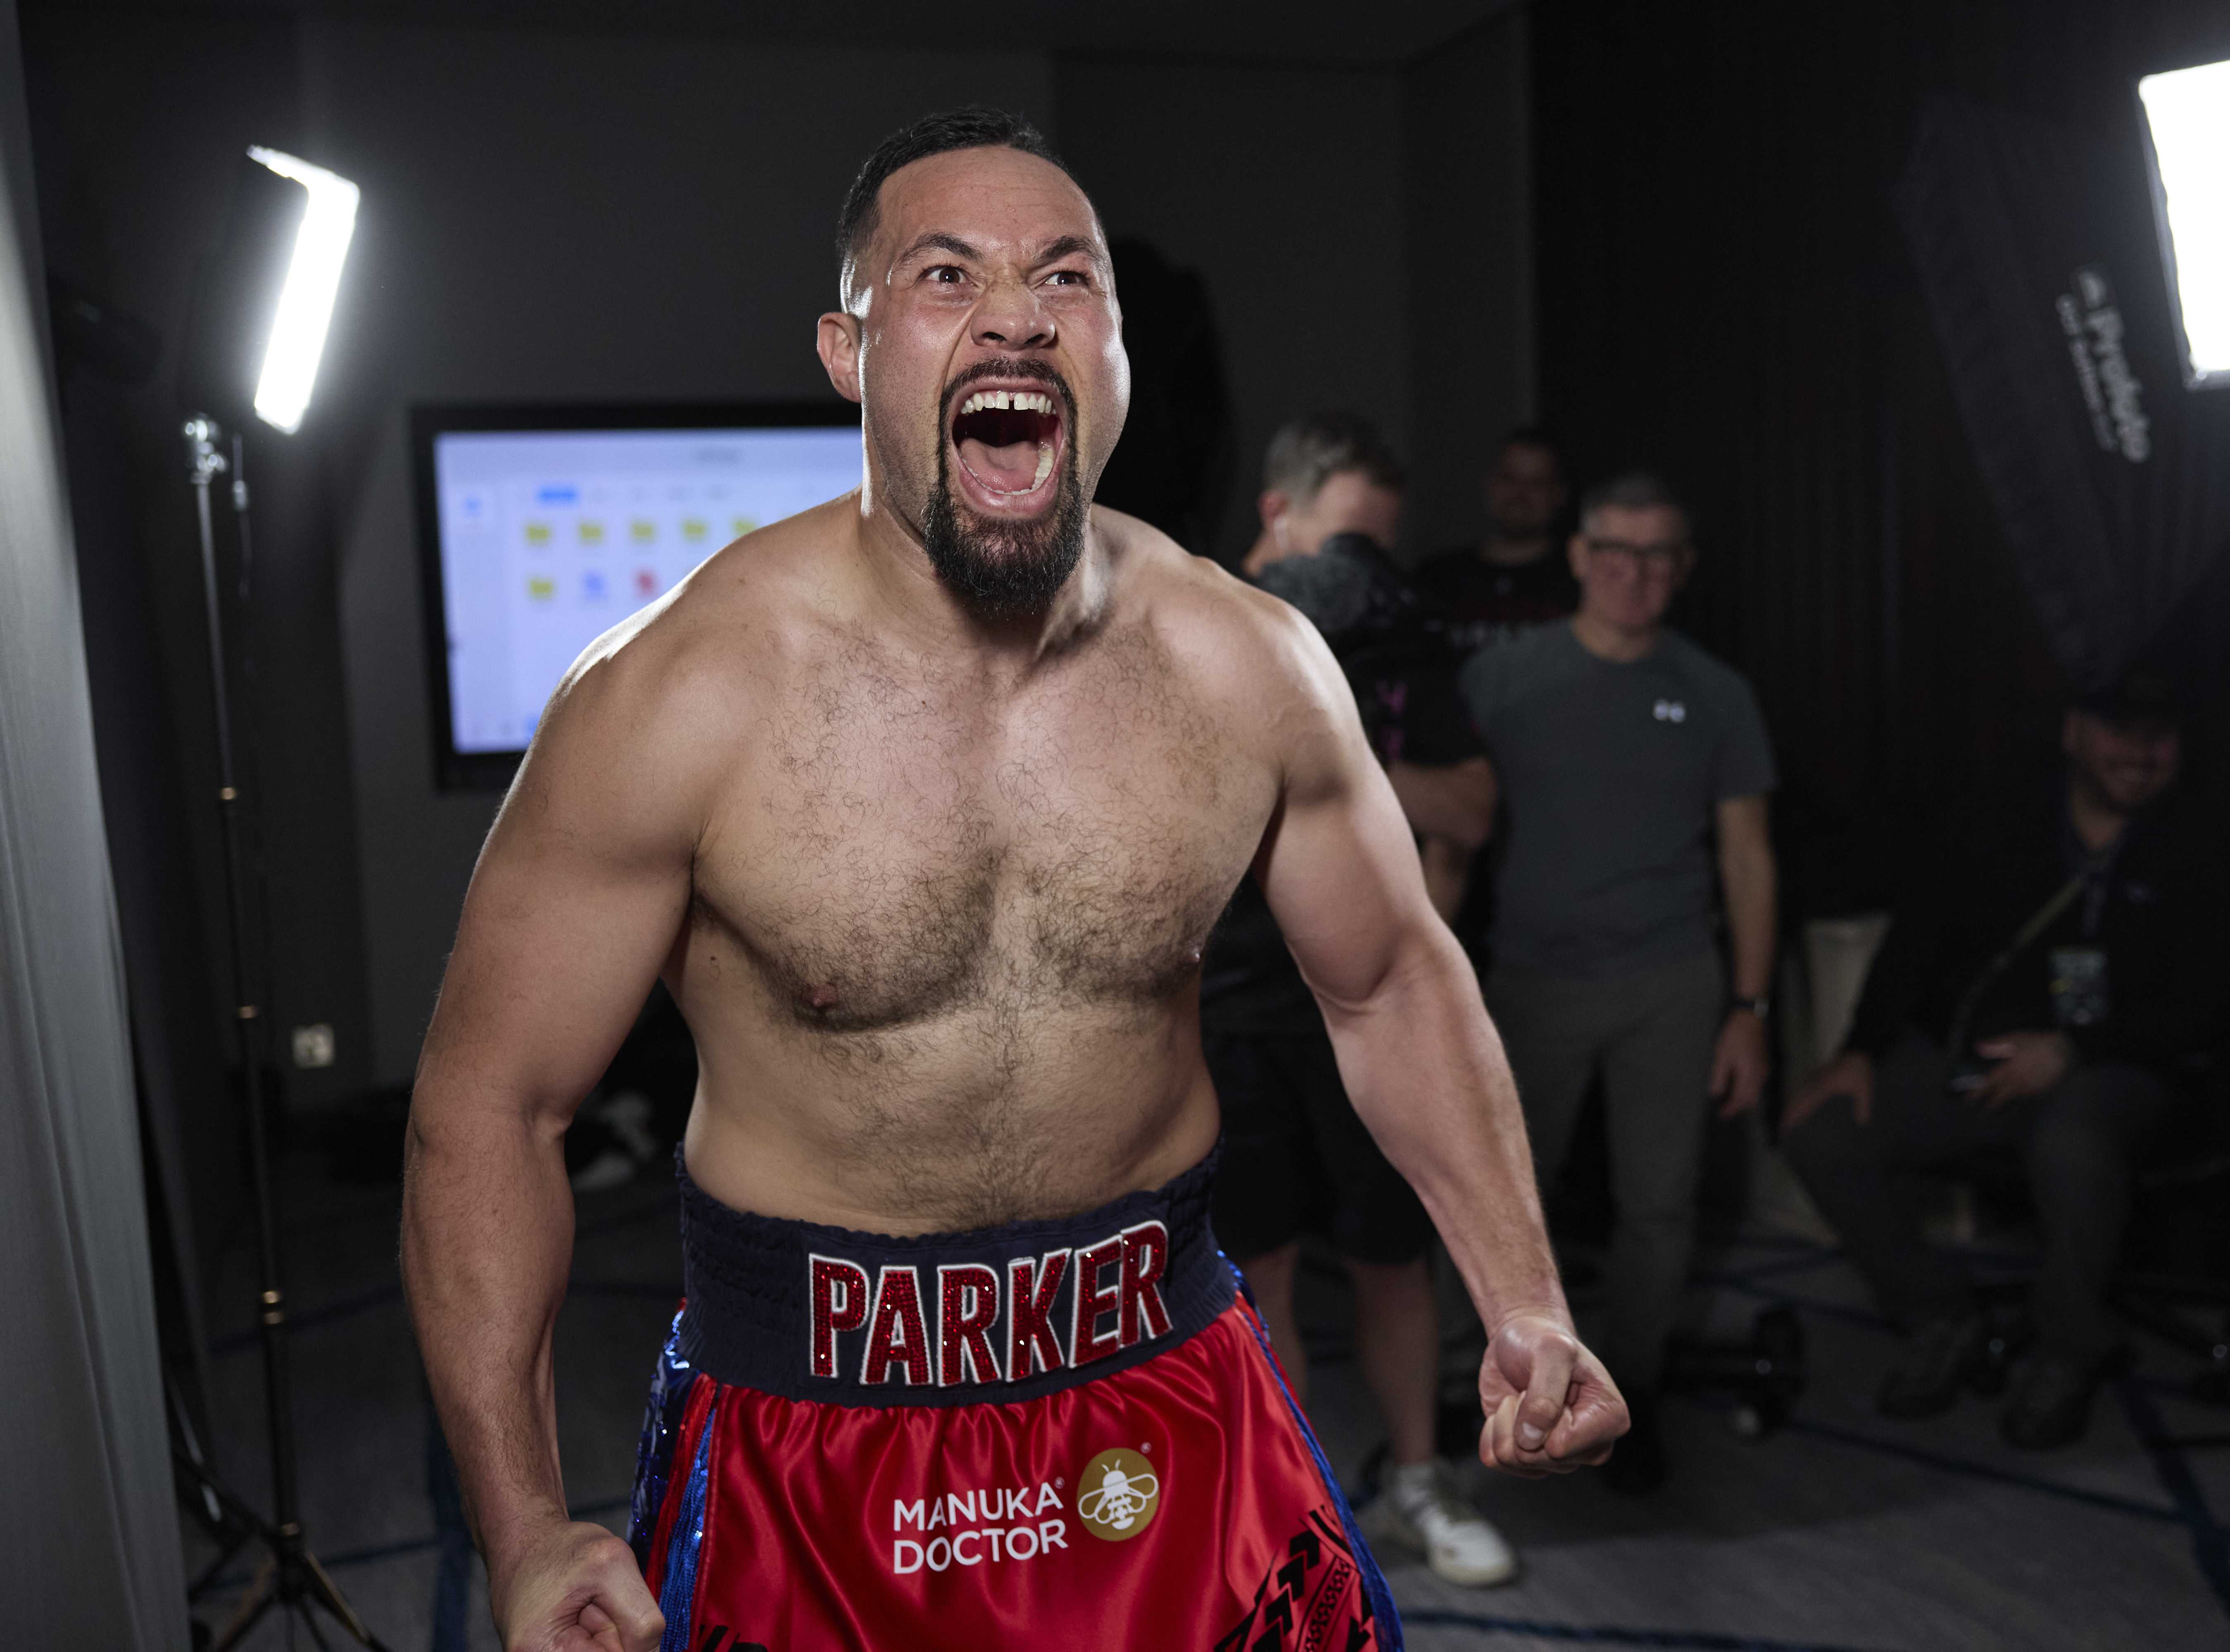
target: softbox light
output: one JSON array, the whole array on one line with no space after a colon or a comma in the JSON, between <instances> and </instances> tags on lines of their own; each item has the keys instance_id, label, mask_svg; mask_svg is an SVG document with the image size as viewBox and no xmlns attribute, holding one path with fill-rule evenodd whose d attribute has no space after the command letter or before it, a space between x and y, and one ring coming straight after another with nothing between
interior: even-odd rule
<instances>
[{"instance_id":1,"label":"softbox light","mask_svg":"<svg viewBox=\"0 0 2230 1652\"><path fill-rule=\"evenodd\" d=\"M242 156L222 235L199 272L180 384L187 405L238 427L250 415L287 434L298 429L310 400L354 225L359 196L358 186L328 170L280 151L256 146Z\"/></svg>"},{"instance_id":2,"label":"softbox light","mask_svg":"<svg viewBox=\"0 0 2230 1652\"><path fill-rule=\"evenodd\" d=\"M2186 382L2194 389L2230 387L2230 61L2144 77L2138 82L2155 206L2173 319L2180 333Z\"/></svg>"},{"instance_id":3,"label":"softbox light","mask_svg":"<svg viewBox=\"0 0 2230 1652\"><path fill-rule=\"evenodd\" d=\"M2076 687L2099 687L2128 670L2195 585L2230 549L2230 396L2189 394L2185 388L2139 146L1975 105L1939 99L1924 107L1894 200L1981 478L2053 649Z\"/></svg>"}]
</instances>

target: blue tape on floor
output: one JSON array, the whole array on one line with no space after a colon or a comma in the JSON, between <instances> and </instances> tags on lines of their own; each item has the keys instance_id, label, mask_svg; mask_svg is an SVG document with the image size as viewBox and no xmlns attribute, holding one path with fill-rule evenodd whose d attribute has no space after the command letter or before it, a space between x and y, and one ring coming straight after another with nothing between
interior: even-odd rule
<instances>
[{"instance_id":1,"label":"blue tape on floor","mask_svg":"<svg viewBox=\"0 0 2230 1652\"><path fill-rule=\"evenodd\" d=\"M1755 1283L1764 1279L1814 1270L1842 1260L1840 1250L1817 1250L1795 1255L1782 1255L1763 1262L1710 1270L1699 1270L1692 1275L1692 1283Z\"/></svg>"},{"instance_id":2,"label":"blue tape on floor","mask_svg":"<svg viewBox=\"0 0 2230 1652\"><path fill-rule=\"evenodd\" d=\"M1462 1628L1486 1634L1518 1636L1559 1642L1692 1649L1696 1652L1852 1652L1852 1649L1711 1632L1574 1625L1491 1616L1428 1610L1404 1610L1401 1615L1404 1628Z\"/></svg>"},{"instance_id":3,"label":"blue tape on floor","mask_svg":"<svg viewBox=\"0 0 2230 1652\"><path fill-rule=\"evenodd\" d=\"M1784 1425L1788 1431L1823 1438L1920 1463L1924 1466L2040 1493L2107 1510L2170 1524L2190 1525L2190 1515L2182 1507L2168 1507L2064 1484L1838 1426L1792 1417ZM2207 1529L2221 1533L2208 1516Z\"/></svg>"},{"instance_id":4,"label":"blue tape on floor","mask_svg":"<svg viewBox=\"0 0 2230 1652\"><path fill-rule=\"evenodd\" d=\"M1731 1276L1704 1276L1698 1282L1711 1284L1777 1305L1789 1306L1808 1314L1886 1333L1894 1329L1885 1317L1871 1310L1790 1294L1779 1289L1752 1283L1742 1277Z\"/></svg>"},{"instance_id":5,"label":"blue tape on floor","mask_svg":"<svg viewBox=\"0 0 2230 1652\"><path fill-rule=\"evenodd\" d=\"M2230 1546L2182 1450L2169 1437L2150 1396L2137 1383L2124 1378L2112 1384L2132 1429L2149 1450L2159 1478L2190 1529L2195 1562L2227 1613L2230 1613Z\"/></svg>"}]
</instances>

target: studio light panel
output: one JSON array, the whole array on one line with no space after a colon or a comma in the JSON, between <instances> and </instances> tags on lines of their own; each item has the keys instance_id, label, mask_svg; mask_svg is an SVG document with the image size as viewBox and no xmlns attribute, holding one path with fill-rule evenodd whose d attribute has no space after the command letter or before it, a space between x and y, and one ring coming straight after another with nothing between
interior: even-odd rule
<instances>
[{"instance_id":1,"label":"studio light panel","mask_svg":"<svg viewBox=\"0 0 2230 1652\"><path fill-rule=\"evenodd\" d=\"M2172 304L2181 323L2187 380L2194 387L2230 386L2230 61L2145 77L2138 82L2153 166L2155 198Z\"/></svg>"},{"instance_id":2,"label":"studio light panel","mask_svg":"<svg viewBox=\"0 0 2230 1652\"><path fill-rule=\"evenodd\" d=\"M357 184L289 154L255 146L248 151L252 160L306 188L307 199L271 329L254 396L255 412L267 422L290 434L299 427L311 396L356 218L360 193Z\"/></svg>"}]
</instances>

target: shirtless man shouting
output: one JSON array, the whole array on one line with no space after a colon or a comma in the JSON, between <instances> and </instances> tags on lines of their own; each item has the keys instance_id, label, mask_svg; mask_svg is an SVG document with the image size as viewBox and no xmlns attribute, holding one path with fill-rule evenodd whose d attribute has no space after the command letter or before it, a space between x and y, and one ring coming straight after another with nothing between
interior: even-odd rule
<instances>
[{"instance_id":1,"label":"shirtless man shouting","mask_svg":"<svg viewBox=\"0 0 2230 1652\"><path fill-rule=\"evenodd\" d=\"M1428 903L1414 847L1337 665L1305 620L1090 498L1125 417L1128 377L1106 247L1093 207L1025 122L976 109L929 119L890 138L861 170L841 220L842 308L819 318L818 349L833 383L862 406L866 472L858 492L740 540L583 655L556 696L477 866L416 1088L403 1241L410 1305L508 1647L519 1652L1215 1645L1399 1646L1390 1600L1206 1223L1218 1107L1201 1055L1196 999L1202 942L1240 878L1258 877L1324 1010L1356 1108L1426 1203L1492 1334L1481 1376L1486 1461L1524 1475L1601 1462L1626 1424L1623 1401L1573 1333L1542 1229L1517 1099L1468 965ZM550 1337L566 1282L573 1221L560 1137L661 974L693 1029L702 1070L682 1156L686 1307L656 1371L629 1543L568 1519L556 1444Z\"/></svg>"}]
</instances>

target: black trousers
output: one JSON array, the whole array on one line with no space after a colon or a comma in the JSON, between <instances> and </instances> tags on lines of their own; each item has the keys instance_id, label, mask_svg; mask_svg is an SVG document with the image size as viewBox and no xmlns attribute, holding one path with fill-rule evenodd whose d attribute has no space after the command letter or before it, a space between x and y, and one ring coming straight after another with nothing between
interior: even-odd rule
<instances>
[{"instance_id":1,"label":"black trousers","mask_svg":"<svg viewBox=\"0 0 2230 1652\"><path fill-rule=\"evenodd\" d=\"M1946 1090L1953 1064L1943 1046L1910 1032L1876 1065L1872 1122L1860 1126L1847 1100L1834 1098L1785 1139L1783 1151L1891 1315L1907 1326L1971 1308L1974 1285L1963 1266L1923 1239L1908 1173L1952 1167L1988 1148L2014 1148L2023 1163L2042 1231L2043 1251L2033 1300L2040 1340L2053 1353L2087 1364L2115 1348L2120 1332L2104 1299L2129 1214L2134 1169L2171 1105L2172 1091L2158 1076L2140 1067L2111 1063L2079 1066L2049 1092L1991 1109Z\"/></svg>"}]
</instances>

